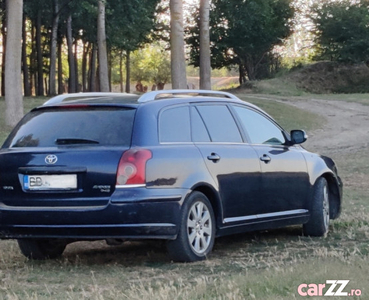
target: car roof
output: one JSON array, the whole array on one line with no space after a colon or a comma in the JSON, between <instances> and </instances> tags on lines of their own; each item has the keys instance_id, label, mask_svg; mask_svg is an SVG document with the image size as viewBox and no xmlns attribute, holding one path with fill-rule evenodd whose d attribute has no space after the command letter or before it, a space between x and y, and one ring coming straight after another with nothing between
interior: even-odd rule
<instances>
[{"instance_id":1,"label":"car roof","mask_svg":"<svg viewBox=\"0 0 369 300\"><path fill-rule=\"evenodd\" d=\"M271 116L259 107L251 103L242 100L230 93L221 91L205 90L191 90L168 90L152 91L141 95L126 93L106 93L102 92L78 93L65 94L59 95L48 100L43 105L33 109L33 111L38 110L66 107L90 106L110 107L114 106L119 107L124 107L137 108L140 106L155 106L157 110L170 105L193 103L201 103L212 102L242 104L259 111L273 120Z\"/></svg>"},{"instance_id":2,"label":"car roof","mask_svg":"<svg viewBox=\"0 0 369 300\"><path fill-rule=\"evenodd\" d=\"M138 106L162 100L159 102L165 102L166 106L170 102L171 104L191 102L233 102L246 104L253 107L258 108L252 104L243 101L234 95L230 93L220 91L200 90L163 90L159 91L155 91L146 93L142 95L123 93L103 93L99 92L93 93L76 93L59 95L50 99L44 103L41 107L79 105L83 104L90 105L121 105Z\"/></svg>"}]
</instances>

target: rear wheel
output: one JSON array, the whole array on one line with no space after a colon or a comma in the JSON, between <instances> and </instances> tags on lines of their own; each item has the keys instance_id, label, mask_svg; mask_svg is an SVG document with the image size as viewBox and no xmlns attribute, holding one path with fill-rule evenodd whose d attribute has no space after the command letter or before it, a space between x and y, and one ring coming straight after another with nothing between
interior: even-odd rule
<instances>
[{"instance_id":1,"label":"rear wheel","mask_svg":"<svg viewBox=\"0 0 369 300\"><path fill-rule=\"evenodd\" d=\"M168 251L172 259L176 261L189 262L197 261L206 259L213 247L215 236L215 222L214 213L210 202L205 195L199 192L193 192L186 200L182 208L179 232L175 241L168 241L167 245Z\"/></svg>"},{"instance_id":2,"label":"rear wheel","mask_svg":"<svg viewBox=\"0 0 369 300\"><path fill-rule=\"evenodd\" d=\"M21 251L23 255L30 259L39 260L49 259L53 259L57 258L61 256L65 249L67 244L63 241L56 239L18 239L18 244Z\"/></svg>"},{"instance_id":3,"label":"rear wheel","mask_svg":"<svg viewBox=\"0 0 369 300\"><path fill-rule=\"evenodd\" d=\"M316 181L314 188L313 197L311 205L312 205L310 213L311 214L310 219L308 223L304 224L303 228L304 232L304 235L311 236L322 236L326 235L329 229L330 214L329 211L329 188L327 182L325 178L321 177Z\"/></svg>"}]
</instances>

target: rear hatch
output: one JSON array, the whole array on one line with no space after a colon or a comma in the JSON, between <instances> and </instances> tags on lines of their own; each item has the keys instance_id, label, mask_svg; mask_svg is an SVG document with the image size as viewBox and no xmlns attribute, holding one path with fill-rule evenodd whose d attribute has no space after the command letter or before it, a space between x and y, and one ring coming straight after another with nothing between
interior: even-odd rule
<instances>
[{"instance_id":1,"label":"rear hatch","mask_svg":"<svg viewBox=\"0 0 369 300\"><path fill-rule=\"evenodd\" d=\"M84 105L71 105L56 107L43 107L28 113L12 132L0 151L0 201L4 206L33 207L37 206L48 207L92 206L106 205L115 188L118 165L124 151L130 148L135 109L131 107Z\"/></svg>"}]
</instances>

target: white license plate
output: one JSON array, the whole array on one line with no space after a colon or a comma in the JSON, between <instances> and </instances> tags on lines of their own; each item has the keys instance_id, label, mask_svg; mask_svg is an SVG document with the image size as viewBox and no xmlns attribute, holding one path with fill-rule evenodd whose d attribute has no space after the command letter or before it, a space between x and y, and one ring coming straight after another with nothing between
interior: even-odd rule
<instances>
[{"instance_id":1,"label":"white license plate","mask_svg":"<svg viewBox=\"0 0 369 300\"><path fill-rule=\"evenodd\" d=\"M70 190L77 189L77 174L68 174L66 175L24 175L24 189L27 190Z\"/></svg>"}]
</instances>

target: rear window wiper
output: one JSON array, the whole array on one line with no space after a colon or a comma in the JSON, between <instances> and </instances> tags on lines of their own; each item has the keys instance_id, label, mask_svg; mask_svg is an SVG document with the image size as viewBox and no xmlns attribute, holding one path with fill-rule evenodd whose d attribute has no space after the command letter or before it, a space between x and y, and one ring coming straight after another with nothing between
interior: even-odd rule
<instances>
[{"instance_id":1,"label":"rear window wiper","mask_svg":"<svg viewBox=\"0 0 369 300\"><path fill-rule=\"evenodd\" d=\"M59 138L54 142L58 145L62 145L77 144L99 144L99 142L95 140L90 139L76 138Z\"/></svg>"}]
</instances>

